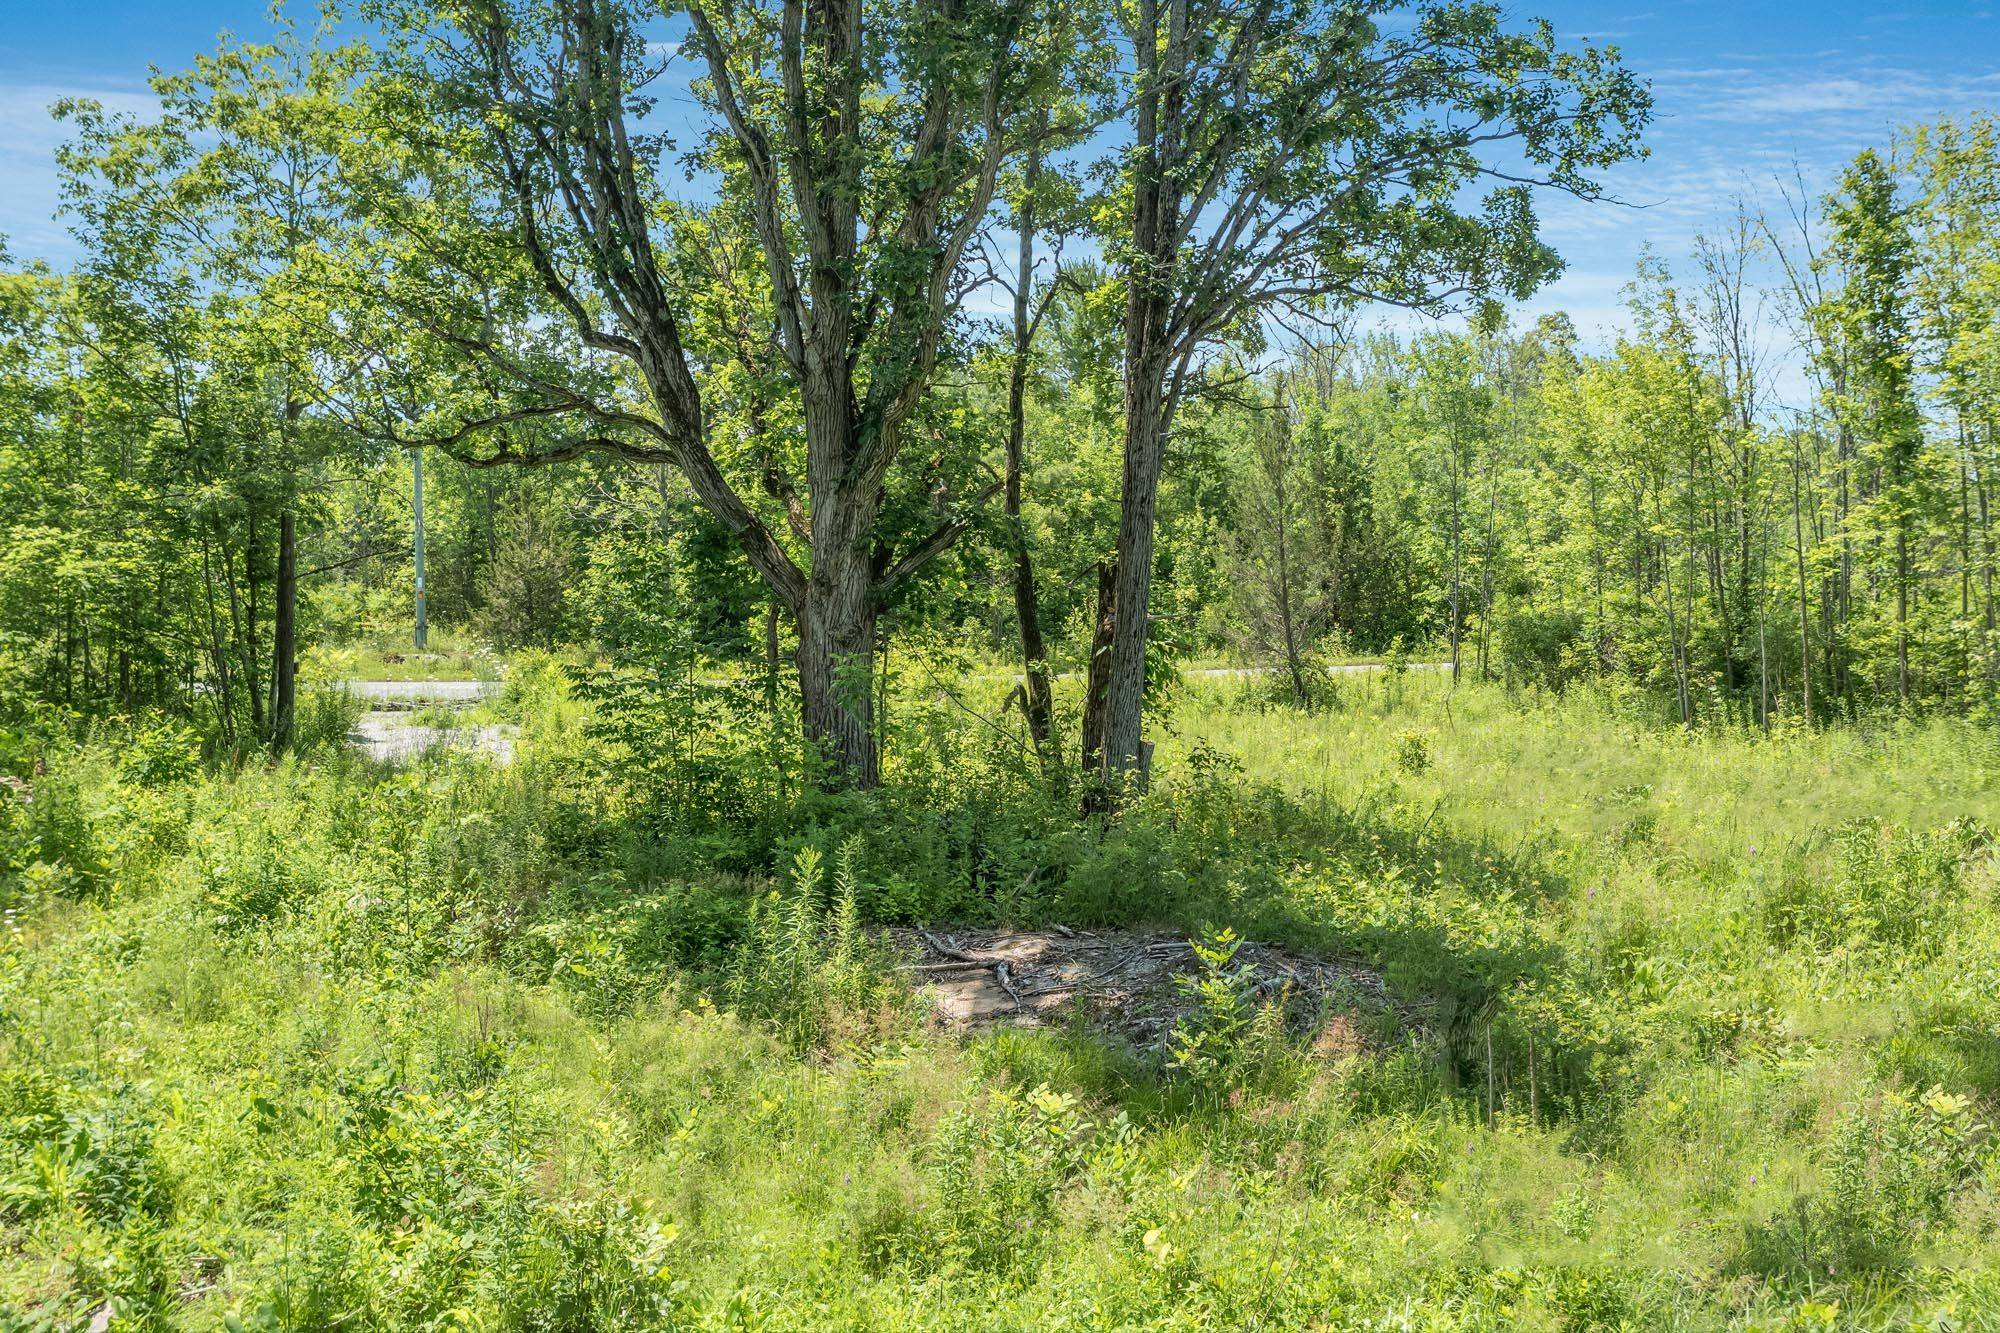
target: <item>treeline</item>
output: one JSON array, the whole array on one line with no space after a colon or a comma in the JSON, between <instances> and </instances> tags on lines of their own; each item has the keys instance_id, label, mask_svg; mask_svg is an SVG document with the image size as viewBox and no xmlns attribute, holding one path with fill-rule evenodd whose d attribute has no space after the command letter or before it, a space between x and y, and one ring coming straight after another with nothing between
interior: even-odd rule
<instances>
[{"instance_id":1,"label":"treeline","mask_svg":"<svg viewBox=\"0 0 2000 1333\"><path fill-rule=\"evenodd\" d=\"M1994 585L1995 421L2000 385L2000 165L1993 120L1978 118L1913 130L1887 154L1861 153L1823 202L1789 198L1775 220L1745 212L1699 243L1683 278L1648 260L1629 290L1630 331L1609 354L1585 354L1561 318L1520 333L1497 329L1319 347L1263 380L1261 410L1244 428L1244 626L1262 651L1295 659L1333 635L1378 652L1395 632L1435 639L1455 669L1561 686L1582 677L1613 673L1660 692L1680 721L1847 715L1887 708L1991 709L2000 675Z\"/></svg>"},{"instance_id":2,"label":"treeline","mask_svg":"<svg viewBox=\"0 0 2000 1333\"><path fill-rule=\"evenodd\" d=\"M46 568L58 597L9 628L23 681L51 698L125 704L151 695L209 715L222 735L282 746L289 733L304 581L372 554L339 528L332 488L393 473L393 454L423 449L478 470L590 465L577 488L593 542L648 489L628 469L672 469L650 487L657 536L688 541L720 533L758 608L697 595L695 605L762 612L764 660L788 657L803 737L835 786L878 781L880 657L895 627L967 608L940 561L1005 569L1037 753L1111 794L1146 763L1145 713L1167 626L1188 638L1188 592L1223 543L1177 519L1227 513L1205 489L1225 469L1200 440L1278 324L1380 299L1434 312L1524 296L1560 270L1533 211L1540 195L1597 196L1602 170L1636 155L1651 96L1613 50L1575 43L1474 0L1257 0L1241 7L1161 0L1130 6L997 0L944 7L689 4L671 14L621 0L434 6L367 0L308 33L281 19L269 43L227 43L184 74L156 78L160 116L128 121L82 101L57 108L75 130L62 162L84 260L55 301L85 300L59 332L23 329L24 370L14 428L36 450L54 447L45 387L83 381L136 404L133 422L91 442L100 471L32 474L92 492L81 519L39 495L17 509L56 546L113 550L141 527L170 554L143 636L180 656L131 668L135 589L93 605L60 559ZM532 505L508 515L522 548L511 591L495 518L460 564L490 572L466 603L527 607L503 633L540 634L570 565L559 534ZM1055 735L1051 638L1084 601L1086 701L1072 740ZM1081 442L1068 421L1032 422L1067 324L1079 358L1059 369L1111 409ZM624 601L656 618L682 573L639 559ZM161 510L137 526L95 498L126 481ZM666 49L685 57L689 96L659 97ZM967 300L1000 291L1011 297L1012 320L974 318ZM1077 490L1037 489L1069 467Z\"/></svg>"},{"instance_id":3,"label":"treeline","mask_svg":"<svg viewBox=\"0 0 2000 1333\"><path fill-rule=\"evenodd\" d=\"M615 655L693 654L759 663L843 781L874 780L881 659L899 637L943 639L1021 664L1020 712L1043 764L1112 778L1143 761L1142 707L1176 656L1227 649L1277 665L1302 703L1332 653L1437 652L1455 671L1561 688L1586 676L1627 678L1687 723L1991 707L2000 673L1992 508L2000 375L2000 158L1991 119L1926 126L1854 161L1823 200L1774 188L1775 207L1730 218L1675 270L1649 259L1633 279L1628 334L1607 353L1585 348L1562 318L1516 329L1499 312L1558 270L1514 181L1468 210L1464 190L1493 178L1460 125L1427 118L1439 100L1551 157L1543 189L1593 195L1592 172L1634 152L1645 92L1608 54L1509 33L1483 6L1431 5L1419 50L1354 6L1303 4L1291 35L1245 34L1330 63L1312 88L1269 85L1225 34L1181 32L1172 17L1004 2L955 35L889 10L861 20L907 54L980 43L1003 64L914 62L904 83L839 45L800 51L697 22L697 201L666 191L635 10L522 3L475 23L376 5L379 40L346 46L288 29L159 80L160 117L141 123L66 104L69 211L85 257L69 275L15 270L0 291L0 673L10 700L50 699L83 713L171 708L230 748L286 742L301 646L407 613L410 453L430 458L430 608L504 646L582 642ZM1157 90L1111 54L1145 25L1211 98L1106 153L1124 115ZM1441 312L1468 297L1467 332L1357 333L1353 313L1374 298ZM781 77L798 61L873 97L857 122L791 114L829 94ZM913 147L880 135L927 106L958 108ZM1167 159L1205 164L1200 198L1153 173ZM1452 168L1418 189L1396 167L1437 150ZM1406 65L1432 79L1425 99L1368 80ZM1082 673L1082 712L1057 717L1052 680ZM1275 157L1240 132L1245 115L1307 156ZM1508 71L1535 73L1547 95L1512 103ZM963 304L978 289L1008 298L987 317Z\"/></svg>"}]
</instances>

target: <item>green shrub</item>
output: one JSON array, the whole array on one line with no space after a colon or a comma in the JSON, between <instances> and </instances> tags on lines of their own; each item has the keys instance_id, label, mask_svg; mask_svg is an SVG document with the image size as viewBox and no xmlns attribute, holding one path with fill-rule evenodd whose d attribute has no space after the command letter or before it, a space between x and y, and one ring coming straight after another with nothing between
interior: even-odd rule
<instances>
[{"instance_id":1,"label":"green shrub","mask_svg":"<svg viewBox=\"0 0 2000 1333\"><path fill-rule=\"evenodd\" d=\"M1090 1163L1097 1128L1074 1097L1043 1085L1026 1092L1000 1089L984 1105L962 1108L947 1117L921 1157L934 1197L924 1244L934 1259L972 1268L1005 1272L1033 1262L1062 1188L1079 1179ZM1108 1131L1115 1141L1130 1137L1130 1128L1121 1120Z\"/></svg>"},{"instance_id":2,"label":"green shrub","mask_svg":"<svg viewBox=\"0 0 2000 1333\"><path fill-rule=\"evenodd\" d=\"M0 787L0 903L43 895L98 899L109 891L112 879L109 850L99 828L95 802L75 773L68 766L42 767L30 781Z\"/></svg>"},{"instance_id":3,"label":"green shrub","mask_svg":"<svg viewBox=\"0 0 2000 1333\"><path fill-rule=\"evenodd\" d=\"M200 738L192 729L176 722L170 721L135 731L119 748L119 773L124 780L142 786L164 786L187 781L199 771L201 762Z\"/></svg>"},{"instance_id":4,"label":"green shrub","mask_svg":"<svg viewBox=\"0 0 2000 1333\"><path fill-rule=\"evenodd\" d=\"M1808 1277L1819 1272L1857 1272L1903 1264L1928 1230L1940 1222L1956 1193L1980 1171L1990 1133L1970 1099L1934 1086L1919 1097L1899 1087L1877 1089L1844 1111L1822 1151L1820 1188L1797 1196L1790 1211L1750 1230L1749 1262L1764 1272Z\"/></svg>"},{"instance_id":5,"label":"green shrub","mask_svg":"<svg viewBox=\"0 0 2000 1333\"><path fill-rule=\"evenodd\" d=\"M794 1050L805 1051L855 1044L909 1017L909 996L888 976L880 949L862 932L857 906L856 861L860 844L851 839L840 849L831 886L825 884L823 859L816 848L805 847L794 856L790 893L772 892L752 905L745 936L727 979L726 993L733 1008L767 1024Z\"/></svg>"},{"instance_id":6,"label":"green shrub","mask_svg":"<svg viewBox=\"0 0 2000 1333\"><path fill-rule=\"evenodd\" d=\"M305 754L340 750L346 746L356 726L368 709L366 701L343 688L308 688L299 693L295 707L293 745L295 752Z\"/></svg>"},{"instance_id":7,"label":"green shrub","mask_svg":"<svg viewBox=\"0 0 2000 1333\"><path fill-rule=\"evenodd\" d=\"M1199 964L1196 974L1176 979L1193 1003L1173 1028L1167 1042L1167 1067L1205 1096L1218 1097L1267 1075L1282 1062L1285 1051L1284 1017L1280 1002L1260 998L1254 967L1236 961L1242 942L1232 929L1224 928L1189 942Z\"/></svg>"},{"instance_id":8,"label":"green shrub","mask_svg":"<svg viewBox=\"0 0 2000 1333\"><path fill-rule=\"evenodd\" d=\"M140 1214L158 1216L166 1212L172 1194L153 1147L153 1115L140 1090L120 1083L93 1087L74 1084L34 1070L16 1070L0 1078L0 1135L8 1150L0 1160L0 1212L28 1219L74 1212L102 1225L115 1227Z\"/></svg>"},{"instance_id":9,"label":"green shrub","mask_svg":"<svg viewBox=\"0 0 2000 1333\"><path fill-rule=\"evenodd\" d=\"M284 916L327 887L311 848L302 846L295 833L267 824L240 832L211 848L198 866L200 908L210 925L227 935L253 930Z\"/></svg>"},{"instance_id":10,"label":"green shrub","mask_svg":"<svg viewBox=\"0 0 2000 1333\"><path fill-rule=\"evenodd\" d=\"M1586 617L1579 611L1515 608L1499 618L1496 635L1498 649L1508 681L1535 685L1559 693L1589 672L1595 655L1588 641Z\"/></svg>"},{"instance_id":11,"label":"green shrub","mask_svg":"<svg viewBox=\"0 0 2000 1333\"><path fill-rule=\"evenodd\" d=\"M1842 825L1832 834L1832 873L1802 861L1767 892L1763 907L1770 934L1782 941L1798 940L1824 949L1846 944L1892 948L1928 957L1947 939L1966 885L1966 871L1970 858L1990 844L1990 833L1975 821L1961 820L1930 829L1914 829L1876 819L1860 819Z\"/></svg>"}]
</instances>

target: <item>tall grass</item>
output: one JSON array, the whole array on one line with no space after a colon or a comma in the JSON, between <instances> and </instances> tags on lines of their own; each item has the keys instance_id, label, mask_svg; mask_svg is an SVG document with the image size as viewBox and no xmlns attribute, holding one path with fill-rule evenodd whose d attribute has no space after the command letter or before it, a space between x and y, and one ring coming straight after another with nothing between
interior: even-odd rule
<instances>
[{"instance_id":1,"label":"tall grass","mask_svg":"<svg viewBox=\"0 0 2000 1333\"><path fill-rule=\"evenodd\" d=\"M1114 830L1076 822L950 701L897 700L891 789L866 802L793 795L661 849L552 672L531 671L504 706L524 723L521 762L507 769L454 758L394 773L329 752L208 776L153 738L50 749L28 799L0 790L0 1329L84 1327L109 1302L118 1328L1337 1328L1976 1327L2000 1317L1994 1121L2000 1086L2000 922L1987 829L1996 821L1992 739L1962 723L1892 723L1821 733L1686 735L1658 728L1631 699L1519 697L1426 676L1341 678L1337 707L1278 711L1241 679L1194 680L1178 702L1153 791ZM1080 1024L963 1038L927 1029L873 931L881 919L937 915L1210 926L1191 1011L1159 1053L1131 1052ZM1239 935L1334 951L1382 971L1404 1018L1314 1052L1254 1006L1230 948Z\"/></svg>"}]
</instances>

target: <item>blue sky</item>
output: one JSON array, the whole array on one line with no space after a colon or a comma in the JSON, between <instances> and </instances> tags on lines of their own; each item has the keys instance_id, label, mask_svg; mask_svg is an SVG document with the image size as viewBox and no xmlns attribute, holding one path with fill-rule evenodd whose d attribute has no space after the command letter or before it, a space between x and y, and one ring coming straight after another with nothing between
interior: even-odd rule
<instances>
[{"instance_id":1,"label":"blue sky","mask_svg":"<svg viewBox=\"0 0 2000 1333\"><path fill-rule=\"evenodd\" d=\"M1948 113L2000 107L2000 0L1947 0L1894 7L1843 0L1634 0L1612 5L1532 0L1509 7L1522 16L1542 14L1563 34L1618 44L1631 64L1654 80L1659 119L1649 135L1652 158L1619 170L1611 184L1629 208L1551 201L1545 210L1546 234L1570 263L1569 273L1533 301L1527 313L1567 308L1587 334L1602 336L1619 322L1620 291L1647 242L1672 262L1683 259L1696 232L1726 219L1734 196L1769 199L1774 176L1792 177L1795 163L1810 185L1823 188L1855 150L1884 141L1896 126ZM21 0L0 30L0 227L16 257L67 263L75 253L61 222L51 219L58 200L52 154L62 134L44 110L58 96L85 94L143 113L148 65L178 69L226 28L248 38L266 31L265 5L257 0L108 0L66 4Z\"/></svg>"}]
</instances>

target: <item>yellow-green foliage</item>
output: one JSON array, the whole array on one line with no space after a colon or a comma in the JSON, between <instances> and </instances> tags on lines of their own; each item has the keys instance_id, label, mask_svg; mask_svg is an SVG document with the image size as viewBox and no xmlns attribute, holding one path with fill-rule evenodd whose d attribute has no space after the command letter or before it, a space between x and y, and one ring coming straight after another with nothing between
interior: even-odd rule
<instances>
[{"instance_id":1,"label":"yellow-green foliage","mask_svg":"<svg viewBox=\"0 0 2000 1333\"><path fill-rule=\"evenodd\" d=\"M880 797L752 809L713 842L654 847L559 689L521 700L523 758L507 769L454 759L393 773L335 754L204 776L158 733L50 750L29 796L0 790L0 1328L81 1328L109 1301L117 1328L1342 1328L1981 1327L2000 1317L1992 1123L2000 1083L2000 920L1985 829L2000 821L1993 741L1964 723L1702 737L1651 729L1606 697L1517 698L1416 673L1344 680L1339 709L1299 715L1232 681L1184 697L1152 791L1115 831L1079 826L913 700ZM1167 922L1205 940L1192 1011L1158 1053L1134 1053L1073 1026L961 1039L927 1029L868 918L944 912L970 917ZM1381 969L1406 1018L1318 1054L1251 1000L1232 951L1239 936L1333 951Z\"/></svg>"}]
</instances>

